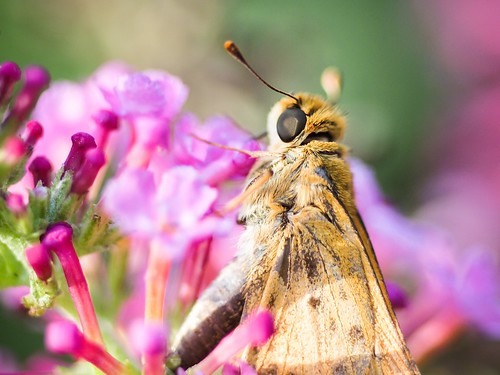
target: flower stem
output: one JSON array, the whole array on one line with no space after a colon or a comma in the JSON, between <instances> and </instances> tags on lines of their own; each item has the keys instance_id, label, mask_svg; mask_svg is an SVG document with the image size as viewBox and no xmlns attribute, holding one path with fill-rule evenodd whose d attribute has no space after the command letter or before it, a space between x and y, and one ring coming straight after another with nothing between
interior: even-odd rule
<instances>
[{"instance_id":1,"label":"flower stem","mask_svg":"<svg viewBox=\"0 0 500 375\"><path fill-rule=\"evenodd\" d=\"M54 251L60 262L67 281L69 291L76 308L85 336L94 342L103 345L103 340L96 316L86 280L80 263L72 242L72 231L71 226L65 223L57 223L48 229L41 243L50 250Z\"/></svg>"},{"instance_id":2,"label":"flower stem","mask_svg":"<svg viewBox=\"0 0 500 375\"><path fill-rule=\"evenodd\" d=\"M146 275L146 292L145 315L146 322L159 322L163 321L164 315L164 301L166 289L166 284L171 266L171 260L160 253L161 249L157 246L153 244L150 252Z\"/></svg>"},{"instance_id":3,"label":"flower stem","mask_svg":"<svg viewBox=\"0 0 500 375\"><path fill-rule=\"evenodd\" d=\"M162 323L164 319L164 302L166 290L166 285L171 266L171 259L164 255L164 249L160 248L159 244L152 242L146 273L146 290L145 313L145 323ZM144 353L142 358L143 364L143 373L146 375L160 375L164 373L163 355Z\"/></svg>"}]
</instances>

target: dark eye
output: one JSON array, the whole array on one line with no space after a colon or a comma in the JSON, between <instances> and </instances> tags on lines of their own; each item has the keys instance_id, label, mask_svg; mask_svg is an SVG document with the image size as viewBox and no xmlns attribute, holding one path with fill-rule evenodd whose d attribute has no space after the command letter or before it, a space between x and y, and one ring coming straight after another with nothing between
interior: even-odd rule
<instances>
[{"instance_id":1,"label":"dark eye","mask_svg":"<svg viewBox=\"0 0 500 375\"><path fill-rule=\"evenodd\" d=\"M304 130L306 123L307 119L305 113L299 108L288 108L280 115L277 121L277 132L280 138L283 142L288 143L292 141Z\"/></svg>"}]
</instances>

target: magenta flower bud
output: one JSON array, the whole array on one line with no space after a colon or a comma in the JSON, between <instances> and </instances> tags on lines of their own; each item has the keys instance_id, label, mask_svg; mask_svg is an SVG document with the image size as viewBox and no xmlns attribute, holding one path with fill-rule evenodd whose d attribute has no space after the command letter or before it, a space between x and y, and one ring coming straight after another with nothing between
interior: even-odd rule
<instances>
[{"instance_id":1,"label":"magenta flower bud","mask_svg":"<svg viewBox=\"0 0 500 375\"><path fill-rule=\"evenodd\" d=\"M64 164L64 170L65 172L69 170L75 174L80 168L85 158L85 153L89 150L97 147L94 138L90 134L81 132L74 134L71 138L72 142L72 146L67 158Z\"/></svg>"},{"instance_id":2,"label":"magenta flower bud","mask_svg":"<svg viewBox=\"0 0 500 375\"><path fill-rule=\"evenodd\" d=\"M196 366L196 370L209 374L213 372L242 350L248 345L257 346L264 344L271 336L274 332L274 324L272 315L269 311L263 310L249 316L246 320L223 339L205 359Z\"/></svg>"},{"instance_id":3,"label":"magenta flower bud","mask_svg":"<svg viewBox=\"0 0 500 375\"><path fill-rule=\"evenodd\" d=\"M6 200L6 204L9 210L15 214L17 215L21 215L26 212L26 205L24 202L22 195L14 193L12 193L7 196Z\"/></svg>"},{"instance_id":4,"label":"magenta flower bud","mask_svg":"<svg viewBox=\"0 0 500 375\"><path fill-rule=\"evenodd\" d=\"M0 65L0 106L4 105L6 100L8 100L12 92L13 88L15 84L21 77L21 70L18 65L13 62L7 61Z\"/></svg>"},{"instance_id":5,"label":"magenta flower bud","mask_svg":"<svg viewBox=\"0 0 500 375\"><path fill-rule=\"evenodd\" d=\"M102 149L106 147L108 140L110 132L118 129L119 125L118 116L114 112L107 110L101 110L95 114L93 118L98 127L96 138L98 146Z\"/></svg>"},{"instance_id":6,"label":"magenta flower bud","mask_svg":"<svg viewBox=\"0 0 500 375\"><path fill-rule=\"evenodd\" d=\"M133 344L135 349L142 354L155 355L163 355L167 349L166 342L167 344L167 334L166 330L161 323L153 322L145 323L141 321L137 321L132 324L130 336L134 338Z\"/></svg>"},{"instance_id":7,"label":"magenta flower bud","mask_svg":"<svg viewBox=\"0 0 500 375\"><path fill-rule=\"evenodd\" d=\"M82 349L84 338L83 336L76 326L76 325L68 321L56 321L49 324L46 329L45 338L45 344L48 350L57 354L80 354Z\"/></svg>"},{"instance_id":8,"label":"magenta flower bud","mask_svg":"<svg viewBox=\"0 0 500 375\"><path fill-rule=\"evenodd\" d=\"M104 373L108 375L121 375L126 373L126 367L109 354L102 346L89 341L79 330L76 325L68 321L60 320L51 322L46 328L45 337L45 345L48 350L57 354L69 354L78 359L83 359L97 367Z\"/></svg>"},{"instance_id":9,"label":"magenta flower bud","mask_svg":"<svg viewBox=\"0 0 500 375\"><path fill-rule=\"evenodd\" d=\"M144 365L143 372L145 374L164 374L164 358L167 351L167 333L161 322L146 322L138 321L133 323L130 331L130 335L133 339L133 343L134 349L141 353Z\"/></svg>"},{"instance_id":10,"label":"magenta flower bud","mask_svg":"<svg viewBox=\"0 0 500 375\"><path fill-rule=\"evenodd\" d=\"M85 155L85 159L79 170L76 173L73 180L71 191L76 194L85 194L93 184L98 173L101 168L105 163L105 157L104 152L100 149L96 148L88 151Z\"/></svg>"},{"instance_id":11,"label":"magenta flower bud","mask_svg":"<svg viewBox=\"0 0 500 375\"><path fill-rule=\"evenodd\" d=\"M7 138L3 146L0 150L0 162L11 166L15 165L21 161L26 154L27 150L26 145L23 140L16 136L12 136Z\"/></svg>"},{"instance_id":12,"label":"magenta flower bud","mask_svg":"<svg viewBox=\"0 0 500 375\"><path fill-rule=\"evenodd\" d=\"M43 186L50 186L51 182L51 174L53 169L51 163L46 157L42 156L37 156L39 157L34 158L30 164L28 168L33 177L34 185L35 187L38 183L40 181Z\"/></svg>"},{"instance_id":13,"label":"magenta flower bud","mask_svg":"<svg viewBox=\"0 0 500 375\"><path fill-rule=\"evenodd\" d=\"M16 98L11 112L9 116L10 120L15 119L16 124L24 121L36 103L41 93L48 85L50 81L50 75L45 69L39 66L31 66L24 69L25 77L24 84Z\"/></svg>"},{"instance_id":14,"label":"magenta flower bud","mask_svg":"<svg viewBox=\"0 0 500 375\"><path fill-rule=\"evenodd\" d=\"M81 322L84 333L91 340L97 343L103 343L101 332L97 320L86 280L80 263L72 242L73 229L68 223L61 222L50 226L42 237L42 245L48 249L54 251L59 260L67 281L68 289Z\"/></svg>"},{"instance_id":15,"label":"magenta flower bud","mask_svg":"<svg viewBox=\"0 0 500 375\"><path fill-rule=\"evenodd\" d=\"M114 130L118 129L118 116L113 112L109 110L100 110L100 111L96 113L93 117L93 118L97 125L98 125L109 130Z\"/></svg>"},{"instance_id":16,"label":"magenta flower bud","mask_svg":"<svg viewBox=\"0 0 500 375\"><path fill-rule=\"evenodd\" d=\"M31 246L26 249L26 256L30 264L34 270L37 276L40 280L47 281L52 275L52 265L51 258L49 252L42 244L36 244Z\"/></svg>"},{"instance_id":17,"label":"magenta flower bud","mask_svg":"<svg viewBox=\"0 0 500 375\"><path fill-rule=\"evenodd\" d=\"M50 80L50 76L47 70L40 66L33 65L28 67L24 70L25 78L25 86L34 92L40 92L49 84Z\"/></svg>"},{"instance_id":18,"label":"magenta flower bud","mask_svg":"<svg viewBox=\"0 0 500 375\"><path fill-rule=\"evenodd\" d=\"M400 286L393 282L386 282L386 286L389 298L394 309L398 309L405 308L408 304L408 298L405 292Z\"/></svg>"},{"instance_id":19,"label":"magenta flower bud","mask_svg":"<svg viewBox=\"0 0 500 375\"><path fill-rule=\"evenodd\" d=\"M26 127L23 138L27 146L33 148L36 143L43 135L43 127L38 121L32 120L26 124Z\"/></svg>"}]
</instances>

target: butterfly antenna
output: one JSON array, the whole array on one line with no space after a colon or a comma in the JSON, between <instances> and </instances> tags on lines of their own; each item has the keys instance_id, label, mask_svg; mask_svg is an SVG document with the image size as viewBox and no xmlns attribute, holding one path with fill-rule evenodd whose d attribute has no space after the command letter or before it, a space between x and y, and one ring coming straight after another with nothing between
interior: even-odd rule
<instances>
[{"instance_id":1,"label":"butterfly antenna","mask_svg":"<svg viewBox=\"0 0 500 375\"><path fill-rule=\"evenodd\" d=\"M255 77L272 90L281 94L289 97L293 99L299 104L298 98L288 93L278 89L271 85L267 82L251 67L243 56L236 44L232 41L229 40L224 43L224 47L233 57L250 71Z\"/></svg>"}]
</instances>

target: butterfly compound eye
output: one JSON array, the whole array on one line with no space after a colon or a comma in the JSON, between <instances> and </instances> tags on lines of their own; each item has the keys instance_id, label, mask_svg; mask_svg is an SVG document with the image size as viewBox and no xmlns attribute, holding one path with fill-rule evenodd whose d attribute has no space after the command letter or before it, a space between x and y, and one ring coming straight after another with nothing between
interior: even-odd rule
<instances>
[{"instance_id":1,"label":"butterfly compound eye","mask_svg":"<svg viewBox=\"0 0 500 375\"><path fill-rule=\"evenodd\" d=\"M306 123L307 119L305 113L299 108L288 108L280 115L277 121L277 132L280 138L283 142L288 143L292 141L304 130Z\"/></svg>"}]
</instances>

